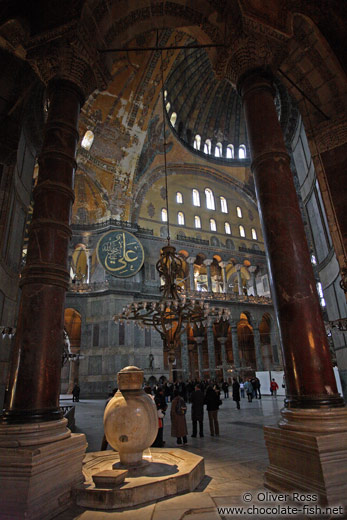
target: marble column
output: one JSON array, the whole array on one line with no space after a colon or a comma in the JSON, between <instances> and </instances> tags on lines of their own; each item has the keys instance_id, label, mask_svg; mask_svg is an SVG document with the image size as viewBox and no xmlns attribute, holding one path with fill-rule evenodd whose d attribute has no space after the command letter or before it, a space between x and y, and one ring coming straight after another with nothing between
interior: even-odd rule
<instances>
[{"instance_id":1,"label":"marble column","mask_svg":"<svg viewBox=\"0 0 347 520\"><path fill-rule=\"evenodd\" d=\"M239 295L243 295L242 277L241 276L241 266L242 265L238 264L234 267L236 268L238 284L238 293Z\"/></svg>"},{"instance_id":2,"label":"marble column","mask_svg":"<svg viewBox=\"0 0 347 520\"><path fill-rule=\"evenodd\" d=\"M253 333L255 350L256 362L256 370L259 371L263 371L264 369L262 356L261 347L260 334L258 325L254 325L253 328Z\"/></svg>"},{"instance_id":3,"label":"marble column","mask_svg":"<svg viewBox=\"0 0 347 520\"><path fill-rule=\"evenodd\" d=\"M187 257L187 262L189 265L189 271L190 289L191 291L195 291L195 287L194 270L194 266L195 258L191 257L189 257L188 259Z\"/></svg>"},{"instance_id":4,"label":"marble column","mask_svg":"<svg viewBox=\"0 0 347 520\"><path fill-rule=\"evenodd\" d=\"M226 381L227 381L228 374L227 373L227 366L226 351L226 347L225 347L227 339L226 337L219 337L217 338L221 346L221 356L222 362L223 380Z\"/></svg>"},{"instance_id":5,"label":"marble column","mask_svg":"<svg viewBox=\"0 0 347 520\"><path fill-rule=\"evenodd\" d=\"M215 369L216 365L215 360L215 354L214 335L213 326L209 324L207 331L208 353L209 365L210 379L215 379L216 375Z\"/></svg>"},{"instance_id":6,"label":"marble column","mask_svg":"<svg viewBox=\"0 0 347 520\"><path fill-rule=\"evenodd\" d=\"M233 359L235 368L236 370L240 368L239 345L238 347L237 325L237 323L235 322L231 322L232 343Z\"/></svg>"},{"instance_id":7,"label":"marble column","mask_svg":"<svg viewBox=\"0 0 347 520\"><path fill-rule=\"evenodd\" d=\"M3 418L7 422L33 422L60 419L62 415L59 405L60 379L64 316L65 292L69 285L68 250L71 233L70 223L71 209L74 198L73 188L76 165L75 158L76 148L79 137L77 126L82 100L81 93L76 85L66 80L56 80L50 82L48 89L50 102L49 110L39 162L39 173L37 185L34 191L34 211L29 237L27 261L21 277L20 284L22 292L7 396Z\"/></svg>"},{"instance_id":8,"label":"marble column","mask_svg":"<svg viewBox=\"0 0 347 520\"><path fill-rule=\"evenodd\" d=\"M227 279L226 268L228 264L228 262L220 262L219 265L220 266L222 270L223 284L223 291L225 295L228 291L227 290Z\"/></svg>"},{"instance_id":9,"label":"marble column","mask_svg":"<svg viewBox=\"0 0 347 520\"><path fill-rule=\"evenodd\" d=\"M257 270L257 266L250 266L248 269L251 274L251 281L253 289L254 296L256 296L258 295L256 282L255 271Z\"/></svg>"},{"instance_id":10,"label":"marble column","mask_svg":"<svg viewBox=\"0 0 347 520\"><path fill-rule=\"evenodd\" d=\"M198 369L199 379L202 380L204 379L203 364L203 353L202 344L204 340L204 336L198 336L194 338L197 344L198 364Z\"/></svg>"},{"instance_id":11,"label":"marble column","mask_svg":"<svg viewBox=\"0 0 347 520\"><path fill-rule=\"evenodd\" d=\"M207 260L204 260L204 264L206 267L207 272L207 276L208 288L207 287L208 292L212 292L211 272L211 265L213 261L214 260L209 259L205 259Z\"/></svg>"},{"instance_id":12,"label":"marble column","mask_svg":"<svg viewBox=\"0 0 347 520\"><path fill-rule=\"evenodd\" d=\"M90 254L88 254L88 278L87 280L89 284L91 283L92 273L91 274L92 264L92 255Z\"/></svg>"},{"instance_id":13,"label":"marble column","mask_svg":"<svg viewBox=\"0 0 347 520\"><path fill-rule=\"evenodd\" d=\"M186 381L189 377L189 363L188 344L188 340L186 332L184 332L181 336L181 353L182 375L182 379Z\"/></svg>"},{"instance_id":14,"label":"marble column","mask_svg":"<svg viewBox=\"0 0 347 520\"><path fill-rule=\"evenodd\" d=\"M287 152L274 102L275 91L269 72L264 69L254 69L244 74L238 81L238 89L242 98L252 159L252 167L264 239L268 256L269 271L274 305L278 318L283 345L287 386L287 408L331 408L344 406L343 400L338 394L330 357L329 348L323 321L304 228L290 166L290 158Z\"/></svg>"}]
</instances>

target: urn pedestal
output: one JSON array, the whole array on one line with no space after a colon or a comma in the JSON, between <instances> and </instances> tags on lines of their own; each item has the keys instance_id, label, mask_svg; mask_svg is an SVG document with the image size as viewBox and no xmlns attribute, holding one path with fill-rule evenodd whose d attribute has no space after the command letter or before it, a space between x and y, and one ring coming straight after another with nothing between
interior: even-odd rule
<instances>
[{"instance_id":1,"label":"urn pedestal","mask_svg":"<svg viewBox=\"0 0 347 520\"><path fill-rule=\"evenodd\" d=\"M142 457L143 451L149 447L154 441L156 437L158 429L158 423L157 410L154 402L150 396L144 392L142 388L144 371L134 366L124 367L117 375L118 391L108 404L105 410L104 417L104 430L108 442L113 448L119 452L120 464L125 467L137 466L142 464Z\"/></svg>"}]
</instances>

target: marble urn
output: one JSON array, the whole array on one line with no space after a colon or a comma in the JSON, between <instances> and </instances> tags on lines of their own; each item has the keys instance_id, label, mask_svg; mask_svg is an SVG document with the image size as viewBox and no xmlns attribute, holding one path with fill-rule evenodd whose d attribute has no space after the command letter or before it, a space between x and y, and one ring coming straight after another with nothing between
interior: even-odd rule
<instances>
[{"instance_id":1,"label":"marble urn","mask_svg":"<svg viewBox=\"0 0 347 520\"><path fill-rule=\"evenodd\" d=\"M104 430L108 442L113 448L119 452L120 464L125 467L135 466L142 463L142 456L143 450L147 449L154 441L156 437L158 429L158 421L156 405L150 396L143 391L142 386L144 373L140 368L133 366L129 366L122 369L117 375L118 391L108 404L104 413Z\"/></svg>"}]
</instances>

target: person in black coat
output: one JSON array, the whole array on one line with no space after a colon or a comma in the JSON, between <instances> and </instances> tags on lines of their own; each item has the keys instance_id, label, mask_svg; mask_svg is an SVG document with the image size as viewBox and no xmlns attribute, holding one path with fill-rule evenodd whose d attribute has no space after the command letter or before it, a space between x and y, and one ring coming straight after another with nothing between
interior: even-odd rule
<instances>
[{"instance_id":1,"label":"person in black coat","mask_svg":"<svg viewBox=\"0 0 347 520\"><path fill-rule=\"evenodd\" d=\"M218 437L219 433L218 412L219 406L221 403L219 392L216 388L216 391L211 385L206 389L205 404L207 405L207 409L209 418L210 432L211 436L217 435Z\"/></svg>"},{"instance_id":2,"label":"person in black coat","mask_svg":"<svg viewBox=\"0 0 347 520\"><path fill-rule=\"evenodd\" d=\"M237 409L240 409L240 385L235 377L234 379L233 377L232 390L232 395L233 399L236 403L237 407Z\"/></svg>"},{"instance_id":3,"label":"person in black coat","mask_svg":"<svg viewBox=\"0 0 347 520\"><path fill-rule=\"evenodd\" d=\"M196 385L194 390L191 395L191 405L192 403L191 411L193 430L192 437L197 437L197 424L199 421L199 431L200 437L204 437L203 430L203 419L204 411L203 407L204 403L204 394L201 389L199 385Z\"/></svg>"}]
</instances>

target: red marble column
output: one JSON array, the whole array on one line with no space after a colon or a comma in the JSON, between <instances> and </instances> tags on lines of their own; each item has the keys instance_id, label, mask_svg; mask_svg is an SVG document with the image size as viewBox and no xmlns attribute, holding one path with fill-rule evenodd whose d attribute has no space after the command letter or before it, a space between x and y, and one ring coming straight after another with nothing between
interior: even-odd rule
<instances>
[{"instance_id":1,"label":"red marble column","mask_svg":"<svg viewBox=\"0 0 347 520\"><path fill-rule=\"evenodd\" d=\"M45 128L43 147L39 159L39 173L37 185L34 192L34 212L29 238L27 261L20 282L22 293L13 355L11 365L10 380L3 417L4 422L27 422L52 420L61 418L59 406L60 378L62 352L65 293L69 283L68 260L68 248L71 235L70 222L72 204L74 199L74 175L76 167L75 157L77 143L79 138L77 127L80 109L83 102L82 95L77 86L67 80L53 80L48 87L48 94L50 102L47 122Z\"/></svg>"},{"instance_id":2,"label":"red marble column","mask_svg":"<svg viewBox=\"0 0 347 520\"><path fill-rule=\"evenodd\" d=\"M286 149L274 102L274 91L270 75L265 70L253 70L241 77L238 83L238 89L242 97L252 158L252 166L270 274L274 304L281 334L284 354L287 392L287 399L286 403L289 408L315 408L344 406L343 399L338 395L329 352L329 347L322 317L307 243L290 166L290 159Z\"/></svg>"}]
</instances>

